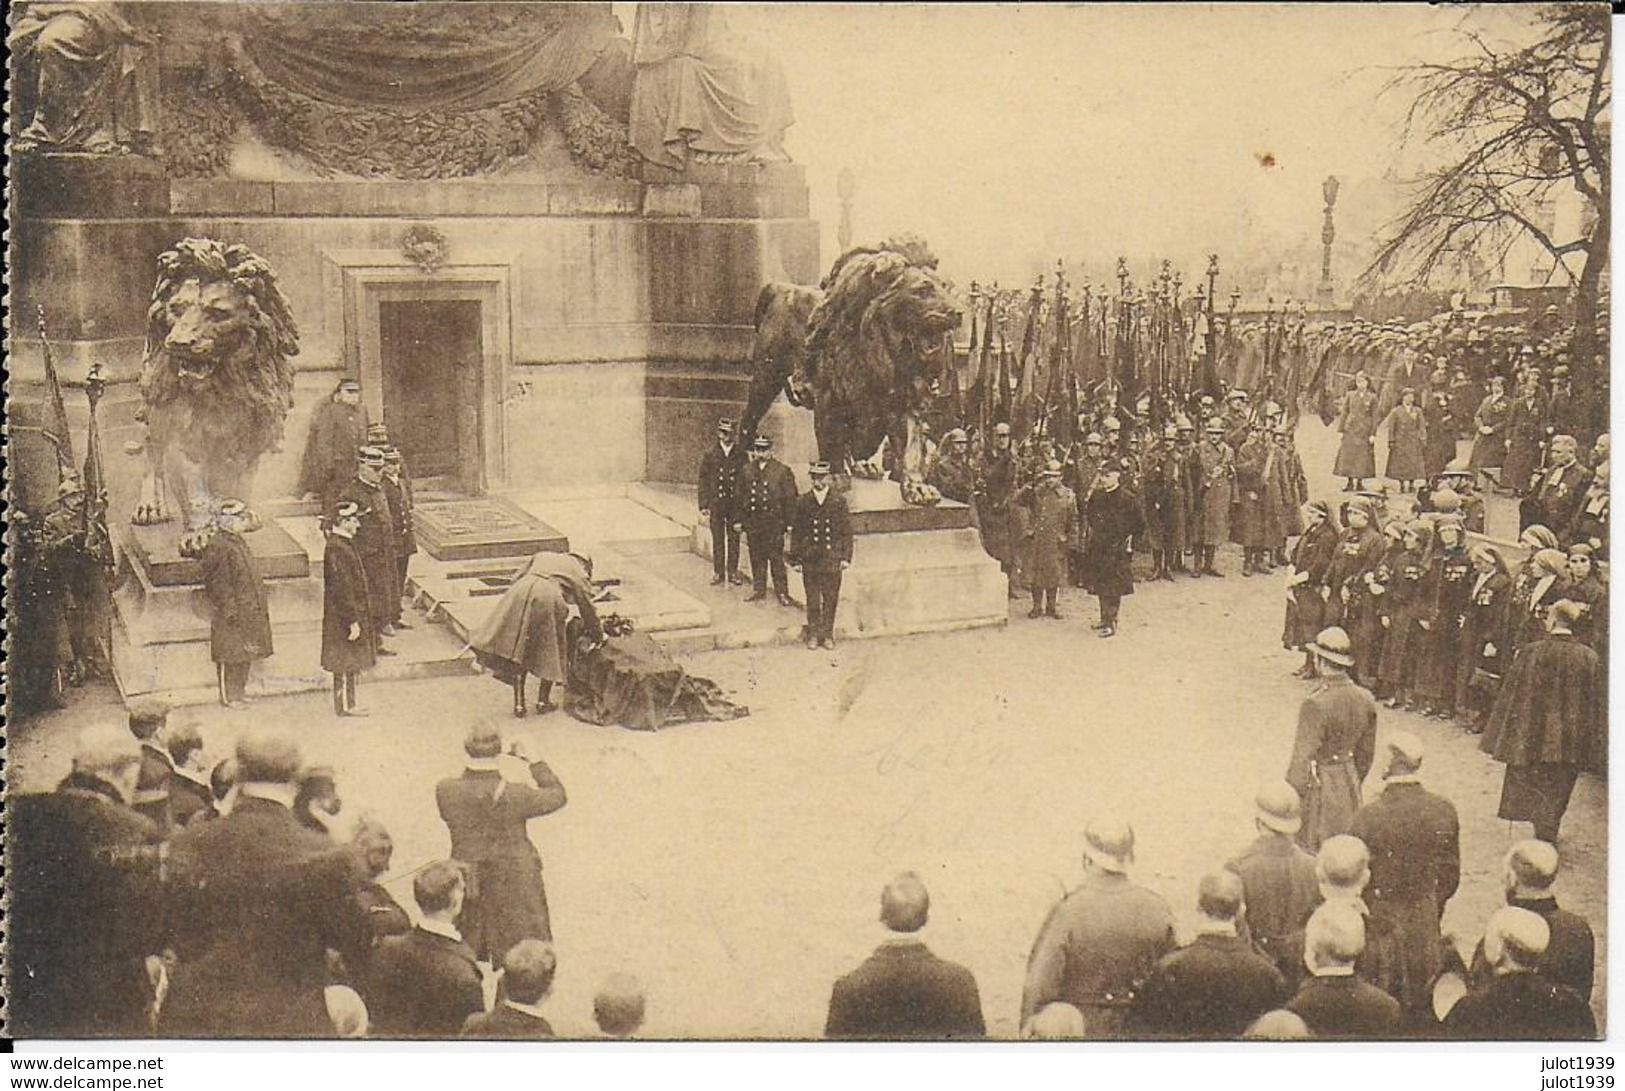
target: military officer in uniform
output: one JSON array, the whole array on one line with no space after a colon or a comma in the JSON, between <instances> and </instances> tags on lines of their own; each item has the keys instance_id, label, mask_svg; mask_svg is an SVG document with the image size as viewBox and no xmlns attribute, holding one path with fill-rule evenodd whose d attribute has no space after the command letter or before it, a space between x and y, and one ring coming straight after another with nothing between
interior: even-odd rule
<instances>
[{"instance_id":1,"label":"military officer in uniform","mask_svg":"<svg viewBox=\"0 0 1625 1091\"><path fill-rule=\"evenodd\" d=\"M395 587L393 625L399 629L413 628L402 616L402 602L405 596L408 566L411 556L417 552L413 522L414 497L410 477L406 470L401 452L393 446L384 447L382 486L390 503L395 533L394 539L397 583Z\"/></svg>"},{"instance_id":2,"label":"military officer in uniform","mask_svg":"<svg viewBox=\"0 0 1625 1091\"><path fill-rule=\"evenodd\" d=\"M1245 891L1244 927L1255 945L1291 978L1296 978L1303 952L1290 944L1289 938L1300 934L1320 900L1315 860L1293 840L1301 827L1301 804L1296 790L1283 781L1263 785L1255 797L1258 838L1226 866L1240 877Z\"/></svg>"},{"instance_id":3,"label":"military officer in uniform","mask_svg":"<svg viewBox=\"0 0 1625 1091\"><path fill-rule=\"evenodd\" d=\"M352 502L341 502L331 514L323 560L324 580L324 604L321 658L322 668L333 674L333 701L335 714L342 716L363 716L368 713L357 704L356 691L358 673L375 665L376 640L373 630L373 617L364 564L353 543L361 522L361 510Z\"/></svg>"},{"instance_id":4,"label":"military officer in uniform","mask_svg":"<svg viewBox=\"0 0 1625 1091\"><path fill-rule=\"evenodd\" d=\"M1222 576L1216 568L1216 553L1219 544L1228 540L1230 531L1230 511L1234 493L1236 471L1232 448L1224 442L1224 424L1216 418L1208 422L1204 439L1197 447L1195 463L1195 488L1199 497L1193 521L1193 535L1197 555L1193 562L1193 570L1197 575Z\"/></svg>"},{"instance_id":5,"label":"military officer in uniform","mask_svg":"<svg viewBox=\"0 0 1625 1091\"><path fill-rule=\"evenodd\" d=\"M1172 911L1161 896L1134 883L1128 873L1135 857L1133 828L1119 821L1095 820L1085 829L1084 883L1055 906L1043 926L1030 955L1021 1008L1022 1026L1052 1001L1063 1001L1082 1011L1090 1038L1115 1038L1124 1034L1138 983L1145 979L1163 956L1175 948Z\"/></svg>"},{"instance_id":6,"label":"military officer in uniform","mask_svg":"<svg viewBox=\"0 0 1625 1091\"><path fill-rule=\"evenodd\" d=\"M736 528L744 531L749 549L753 590L746 601L760 601L766 598L769 574L778 603L785 606L799 605L790 597L784 555L784 542L798 494L793 474L787 466L773 458L771 438L758 434L753 441L748 461L740 480L740 522Z\"/></svg>"},{"instance_id":7,"label":"military officer in uniform","mask_svg":"<svg viewBox=\"0 0 1625 1091\"><path fill-rule=\"evenodd\" d=\"M803 576L807 615L806 644L809 650L835 647L833 632L843 573L850 565L853 553L853 534L845 498L832 491L829 464L821 461L810 464L811 489L798 499L792 520L790 562Z\"/></svg>"},{"instance_id":8,"label":"military officer in uniform","mask_svg":"<svg viewBox=\"0 0 1625 1091\"><path fill-rule=\"evenodd\" d=\"M927 484L937 488L943 498L966 504L974 503L975 473L969 458L969 436L964 429L954 428L944 436L938 459L927 475Z\"/></svg>"},{"instance_id":9,"label":"military officer in uniform","mask_svg":"<svg viewBox=\"0 0 1625 1091\"><path fill-rule=\"evenodd\" d=\"M246 707L245 689L252 661L269 657L273 651L272 634L266 594L262 579L255 569L252 552L242 535L258 527L259 521L241 500L229 499L221 504L215 523L200 556L204 592L211 605L211 653L217 668L220 702L228 708Z\"/></svg>"},{"instance_id":10,"label":"military officer in uniform","mask_svg":"<svg viewBox=\"0 0 1625 1091\"><path fill-rule=\"evenodd\" d=\"M365 570L371 613L376 635L378 655L391 656L397 654L383 645L382 638L396 631L393 622L399 604L396 547L396 519L383 486L384 450L370 444L359 449L356 477L343 489L341 500L356 505L360 523L352 542Z\"/></svg>"},{"instance_id":11,"label":"military officer in uniform","mask_svg":"<svg viewBox=\"0 0 1625 1091\"><path fill-rule=\"evenodd\" d=\"M312 416L301 468L299 491L308 498L319 498L324 513L328 511L352 475L354 452L363 442L368 430L366 410L360 404L361 396L359 382L347 378L340 381L329 400L317 406Z\"/></svg>"},{"instance_id":12,"label":"military officer in uniform","mask_svg":"<svg viewBox=\"0 0 1625 1091\"><path fill-rule=\"evenodd\" d=\"M736 423L728 418L718 422L718 443L706 451L700 463L698 479L698 499L700 514L708 519L712 538L714 574L711 584L741 584L745 581L739 571L739 533L735 519L736 506L739 494L739 480L743 473L744 453L736 442Z\"/></svg>"}]
</instances>

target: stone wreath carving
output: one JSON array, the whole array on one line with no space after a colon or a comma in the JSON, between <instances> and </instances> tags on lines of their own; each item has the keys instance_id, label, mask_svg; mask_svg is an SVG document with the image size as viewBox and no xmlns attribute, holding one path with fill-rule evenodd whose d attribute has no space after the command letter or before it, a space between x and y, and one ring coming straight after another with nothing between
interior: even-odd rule
<instances>
[{"instance_id":1,"label":"stone wreath carving","mask_svg":"<svg viewBox=\"0 0 1625 1091\"><path fill-rule=\"evenodd\" d=\"M265 78L241 49L228 43L208 69L166 72L163 87L166 157L172 177L218 177L226 175L233 138L245 124L267 145L302 159L319 175L377 179L432 180L466 178L494 173L528 154L539 143L545 125L558 126L573 157L590 171L621 177L634 176L639 160L628 144L627 131L574 85L558 92L536 95L481 109L397 111L382 107L338 106L288 90Z\"/></svg>"},{"instance_id":2,"label":"stone wreath carving","mask_svg":"<svg viewBox=\"0 0 1625 1091\"><path fill-rule=\"evenodd\" d=\"M434 226L426 224L417 224L410 227L402 234L401 246L404 256L425 273L434 273L446 263L448 246L445 236Z\"/></svg>"}]
</instances>

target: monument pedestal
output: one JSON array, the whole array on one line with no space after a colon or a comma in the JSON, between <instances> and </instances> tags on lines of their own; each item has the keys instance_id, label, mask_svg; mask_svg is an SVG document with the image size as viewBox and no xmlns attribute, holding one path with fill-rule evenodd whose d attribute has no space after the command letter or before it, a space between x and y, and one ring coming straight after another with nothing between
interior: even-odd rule
<instances>
[{"instance_id":1,"label":"monument pedestal","mask_svg":"<svg viewBox=\"0 0 1625 1091\"><path fill-rule=\"evenodd\" d=\"M115 526L121 553L119 585L113 595L114 616L111 654L117 684L124 696L205 689L216 685L216 669L211 656L210 608L203 591L199 563L178 553L179 522L150 527ZM319 644L323 604L322 581L312 573L308 552L276 520L270 520L260 529L245 536L266 589L276 654L255 667L255 691L286 692L323 684L318 657L310 650Z\"/></svg>"},{"instance_id":2,"label":"monument pedestal","mask_svg":"<svg viewBox=\"0 0 1625 1091\"><path fill-rule=\"evenodd\" d=\"M853 480L847 497L854 530L854 558L844 575L835 629L839 637L856 638L952 630L1005 624L1008 619L1007 580L998 563L985 552L969 506L946 500L930 508L905 504L895 481ZM713 554L709 524L695 517L693 550L709 559ZM791 593L803 597L798 578L792 573ZM805 464L799 467L798 480L805 488ZM748 567L748 547L742 539L741 549Z\"/></svg>"}]
</instances>

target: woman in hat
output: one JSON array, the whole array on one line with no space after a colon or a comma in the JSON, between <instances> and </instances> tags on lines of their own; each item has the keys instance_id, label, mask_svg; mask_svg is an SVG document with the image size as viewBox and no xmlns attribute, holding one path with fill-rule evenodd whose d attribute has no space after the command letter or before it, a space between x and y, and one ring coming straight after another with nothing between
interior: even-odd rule
<instances>
[{"instance_id":1,"label":"woman in hat","mask_svg":"<svg viewBox=\"0 0 1625 1091\"><path fill-rule=\"evenodd\" d=\"M1575 636L1598 652L1606 662L1608 614L1607 591L1595 564L1595 551L1588 543L1578 542L1569 547L1567 554L1567 571L1558 592L1558 597L1572 601L1583 608L1574 626Z\"/></svg>"},{"instance_id":2,"label":"woman in hat","mask_svg":"<svg viewBox=\"0 0 1625 1091\"><path fill-rule=\"evenodd\" d=\"M1506 430L1510 407L1505 391L1505 379L1499 375L1490 377L1490 391L1479 404L1474 416L1475 435L1469 459L1469 468L1485 476L1490 483L1504 463L1506 454ZM1487 482L1483 487L1491 487Z\"/></svg>"},{"instance_id":3,"label":"woman in hat","mask_svg":"<svg viewBox=\"0 0 1625 1091\"><path fill-rule=\"evenodd\" d=\"M1361 574L1361 589L1359 609L1352 619L1355 627L1348 629L1356 662L1354 678L1375 692L1379 689L1379 668L1391 621L1391 598L1389 594L1397 564L1404 550L1404 524L1396 520L1383 526L1382 550L1376 561Z\"/></svg>"},{"instance_id":4,"label":"woman in hat","mask_svg":"<svg viewBox=\"0 0 1625 1091\"><path fill-rule=\"evenodd\" d=\"M1384 475L1399 482L1401 489L1408 488L1414 482L1420 482L1427 476L1425 452L1428 434L1426 421L1422 410L1417 404L1415 390L1407 386L1400 392L1400 401L1389 413L1383 423L1388 432L1388 447Z\"/></svg>"},{"instance_id":5,"label":"woman in hat","mask_svg":"<svg viewBox=\"0 0 1625 1091\"><path fill-rule=\"evenodd\" d=\"M1371 387L1369 376L1361 369L1354 377L1353 384L1344 396L1339 408L1337 427L1342 436L1333 471L1335 475L1348 479L1344 491L1354 492L1364 487L1364 480L1375 475L1373 440L1376 429L1377 396Z\"/></svg>"},{"instance_id":6,"label":"woman in hat","mask_svg":"<svg viewBox=\"0 0 1625 1091\"><path fill-rule=\"evenodd\" d=\"M1448 388L1441 383L1430 388L1423 409L1426 438L1424 456L1426 476L1431 477L1442 472L1456 456L1457 432L1453 418ZM1443 379L1442 367L1436 375Z\"/></svg>"},{"instance_id":7,"label":"woman in hat","mask_svg":"<svg viewBox=\"0 0 1625 1091\"><path fill-rule=\"evenodd\" d=\"M1457 709L1472 716L1474 732L1481 731L1483 717L1488 714L1494 686L1512 659L1505 647L1506 618L1512 590L1512 579L1500 550L1488 545L1477 545L1469 552L1473 570L1459 647L1455 702Z\"/></svg>"},{"instance_id":8,"label":"woman in hat","mask_svg":"<svg viewBox=\"0 0 1625 1091\"><path fill-rule=\"evenodd\" d=\"M1507 420L1507 447L1502 485L1515 494L1522 494L1529 486L1540 464L1542 444L1546 438L1547 397L1542 389L1539 369L1531 369L1525 377L1522 392L1510 405Z\"/></svg>"},{"instance_id":9,"label":"woman in hat","mask_svg":"<svg viewBox=\"0 0 1625 1091\"><path fill-rule=\"evenodd\" d=\"M1436 522L1437 550L1431 566L1428 611L1425 618L1422 660L1418 668L1418 693L1427 715L1453 719L1455 713L1457 673L1473 568L1466 546L1466 532L1459 518L1441 518Z\"/></svg>"},{"instance_id":10,"label":"woman in hat","mask_svg":"<svg viewBox=\"0 0 1625 1091\"><path fill-rule=\"evenodd\" d=\"M513 716L522 718L528 713L526 694L527 676L534 674L539 680L535 712L544 714L559 706L551 700L552 686L567 682L570 647L567 626L572 606L579 612L586 636L595 644L603 640L603 631L592 601L591 559L579 554L538 552L524 565L487 617L470 636L470 644L480 664L513 689Z\"/></svg>"},{"instance_id":11,"label":"woman in hat","mask_svg":"<svg viewBox=\"0 0 1625 1091\"><path fill-rule=\"evenodd\" d=\"M1388 617L1387 632L1378 670L1379 688L1388 695L1388 708L1413 708L1419 663L1427 644L1428 631L1431 627L1431 592L1433 525L1418 519L1404 528L1404 549L1392 567L1392 578L1388 591Z\"/></svg>"},{"instance_id":12,"label":"woman in hat","mask_svg":"<svg viewBox=\"0 0 1625 1091\"><path fill-rule=\"evenodd\" d=\"M1315 671L1312 644L1315 636L1325 626L1325 619L1333 614L1331 576L1341 548L1340 535L1327 503L1318 499L1306 505L1303 512L1304 529L1295 546L1287 579L1287 599L1283 646L1290 650L1304 649L1305 661L1296 673L1300 677L1314 677Z\"/></svg>"},{"instance_id":13,"label":"woman in hat","mask_svg":"<svg viewBox=\"0 0 1625 1091\"><path fill-rule=\"evenodd\" d=\"M1540 548L1520 568L1514 579L1508 618L1508 654L1513 656L1524 643L1541 638L1545 628L1544 617L1547 607L1558 599L1562 584L1568 574L1567 555L1557 548Z\"/></svg>"}]
</instances>

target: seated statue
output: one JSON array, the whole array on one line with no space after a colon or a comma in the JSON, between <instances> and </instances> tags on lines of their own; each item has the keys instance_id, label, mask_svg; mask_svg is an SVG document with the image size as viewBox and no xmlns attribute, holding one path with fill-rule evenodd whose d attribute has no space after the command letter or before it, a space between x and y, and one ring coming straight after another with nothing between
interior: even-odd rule
<instances>
[{"instance_id":1,"label":"seated statue","mask_svg":"<svg viewBox=\"0 0 1625 1091\"><path fill-rule=\"evenodd\" d=\"M117 4L105 2L81 3L33 3L21 12L7 43L17 60L19 120L27 119L14 141L14 151L52 150L109 154L153 151L158 77L156 59L147 55L158 39L130 22Z\"/></svg>"},{"instance_id":2,"label":"seated statue","mask_svg":"<svg viewBox=\"0 0 1625 1091\"><path fill-rule=\"evenodd\" d=\"M725 6L699 3L639 4L635 25L633 49L634 78L630 111L630 143L646 160L680 170L688 161L717 163L789 160L781 145L793 117L782 69L774 58L729 30Z\"/></svg>"}]
</instances>

